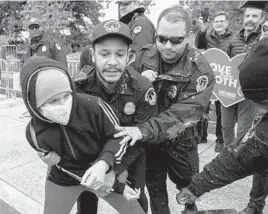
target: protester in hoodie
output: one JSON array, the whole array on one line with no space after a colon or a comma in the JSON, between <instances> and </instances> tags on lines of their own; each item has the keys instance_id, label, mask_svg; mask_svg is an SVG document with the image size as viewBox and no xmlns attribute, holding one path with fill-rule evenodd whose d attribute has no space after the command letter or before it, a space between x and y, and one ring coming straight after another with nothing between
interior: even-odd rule
<instances>
[{"instance_id":1,"label":"protester in hoodie","mask_svg":"<svg viewBox=\"0 0 268 214\"><path fill-rule=\"evenodd\" d=\"M53 152L59 157L56 165L52 166L47 178L45 188L45 193L44 214L66 214L70 212L80 193L86 190L90 190L105 200L121 213L125 213L130 209L137 214L144 213L136 201L128 203L114 193L109 194L114 187L119 193L123 193L127 201L139 198L139 190L134 190L124 184L118 183L113 170L115 164L120 164L123 156L126 150L127 144L119 144L119 140L112 138L116 132L115 125L118 125L118 120L111 108L101 99L93 96L82 94L76 94L73 84L65 66L57 61L44 57L37 57L31 59L23 66L20 78L24 102L32 117L26 128L26 137L31 146L37 151L46 153Z\"/></svg>"},{"instance_id":2,"label":"protester in hoodie","mask_svg":"<svg viewBox=\"0 0 268 214\"><path fill-rule=\"evenodd\" d=\"M241 85L242 91L246 99L250 100L257 109L251 127L241 138L237 140L235 145L230 145L226 148L220 154L204 167L203 171L193 176L187 188L183 188L181 192L177 196L177 201L180 203L192 203L199 197L205 193L215 189L220 188L247 176L258 173L260 177L263 177L263 183L253 179L253 186L258 186L259 188L255 191L262 191L258 193L258 195L262 202L254 205L251 200L246 209L238 213L241 214L262 214L262 210L265 205L265 200L263 200L263 193L268 188L264 179L267 179L268 161L268 135L267 131L268 123L268 71L267 67L268 55L268 38L265 38L258 42L240 68L239 80Z\"/></svg>"},{"instance_id":3,"label":"protester in hoodie","mask_svg":"<svg viewBox=\"0 0 268 214\"><path fill-rule=\"evenodd\" d=\"M40 20L36 18L31 18L29 23L28 26L29 31L31 40L31 44L22 61L25 62L31 57L34 56L44 56L55 60L58 61L67 66L67 61L66 56L60 43L46 31L44 29L42 25Z\"/></svg>"}]
</instances>

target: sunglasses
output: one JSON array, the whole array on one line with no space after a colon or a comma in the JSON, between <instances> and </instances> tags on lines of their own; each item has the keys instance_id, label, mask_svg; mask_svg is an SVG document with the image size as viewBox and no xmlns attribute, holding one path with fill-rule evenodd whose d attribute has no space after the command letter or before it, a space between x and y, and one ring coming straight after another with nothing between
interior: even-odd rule
<instances>
[{"instance_id":1,"label":"sunglasses","mask_svg":"<svg viewBox=\"0 0 268 214\"><path fill-rule=\"evenodd\" d=\"M41 27L37 24L33 24L29 26L30 31L31 30L38 29Z\"/></svg>"},{"instance_id":2,"label":"sunglasses","mask_svg":"<svg viewBox=\"0 0 268 214\"><path fill-rule=\"evenodd\" d=\"M268 25L262 25L262 30L263 32L267 32L268 30Z\"/></svg>"},{"instance_id":3,"label":"sunglasses","mask_svg":"<svg viewBox=\"0 0 268 214\"><path fill-rule=\"evenodd\" d=\"M165 44L166 44L169 40L172 45L177 45L181 43L185 40L186 36L182 37L170 37L170 38L165 36L157 35L156 38L160 43Z\"/></svg>"}]
</instances>

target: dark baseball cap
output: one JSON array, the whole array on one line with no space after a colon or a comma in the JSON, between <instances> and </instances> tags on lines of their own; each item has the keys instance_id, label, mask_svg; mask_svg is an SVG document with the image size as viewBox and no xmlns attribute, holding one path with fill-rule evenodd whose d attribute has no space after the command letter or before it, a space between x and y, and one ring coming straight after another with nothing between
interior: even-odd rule
<instances>
[{"instance_id":1,"label":"dark baseball cap","mask_svg":"<svg viewBox=\"0 0 268 214\"><path fill-rule=\"evenodd\" d=\"M248 7L260 9L267 12L268 10L268 2L267 0L263 1L249 1L245 0L247 1L242 1L240 4L240 8L246 8Z\"/></svg>"},{"instance_id":2,"label":"dark baseball cap","mask_svg":"<svg viewBox=\"0 0 268 214\"><path fill-rule=\"evenodd\" d=\"M92 32L92 40L93 46L96 42L96 41L107 36L112 35L117 35L122 37L126 40L128 44L131 44L133 41L130 35L130 30L128 26L123 23L116 20L108 20L103 22L102 22L94 26Z\"/></svg>"}]
</instances>

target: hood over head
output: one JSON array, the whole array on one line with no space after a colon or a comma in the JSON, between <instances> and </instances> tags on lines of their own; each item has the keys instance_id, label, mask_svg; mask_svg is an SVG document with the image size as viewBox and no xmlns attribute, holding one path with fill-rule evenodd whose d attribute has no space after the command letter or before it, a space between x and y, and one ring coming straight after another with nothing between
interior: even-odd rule
<instances>
[{"instance_id":1,"label":"hood over head","mask_svg":"<svg viewBox=\"0 0 268 214\"><path fill-rule=\"evenodd\" d=\"M37 103L41 101L36 100L36 92L43 95L40 89L49 89L49 93L54 93L51 97L56 94L58 94L66 90L68 91L72 91L73 95L75 94L75 88L72 80L69 74L66 66L59 62L46 57L40 56L36 56L28 60L26 64L23 65L20 75L20 82L22 90L22 94L24 102L28 110L32 117L37 118L46 122L51 122L42 116L38 110ZM46 71L49 77L43 79L48 80L53 78L51 71L55 70L55 77L63 76L61 75L65 73L70 83L71 89L67 87L66 81L60 81L59 84L64 87L60 87L55 80L54 84L50 84L40 81L40 76L45 77ZM38 82L38 88L36 86ZM39 74L42 74L38 77L38 76ZM52 87L56 87L52 89Z\"/></svg>"}]
</instances>

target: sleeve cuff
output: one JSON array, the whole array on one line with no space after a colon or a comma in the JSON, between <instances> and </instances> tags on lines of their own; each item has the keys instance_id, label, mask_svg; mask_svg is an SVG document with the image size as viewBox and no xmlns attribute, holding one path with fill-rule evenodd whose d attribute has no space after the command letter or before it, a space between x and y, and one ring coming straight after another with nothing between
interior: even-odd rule
<instances>
[{"instance_id":1,"label":"sleeve cuff","mask_svg":"<svg viewBox=\"0 0 268 214\"><path fill-rule=\"evenodd\" d=\"M125 166L121 163L122 164L116 164L113 169L115 172L117 176L119 176L126 170Z\"/></svg>"},{"instance_id":2,"label":"sleeve cuff","mask_svg":"<svg viewBox=\"0 0 268 214\"><path fill-rule=\"evenodd\" d=\"M198 187L198 182L195 182L192 178L192 180L188 186L186 187L197 197L203 196L202 195L206 192L204 192L200 189Z\"/></svg>"},{"instance_id":3,"label":"sleeve cuff","mask_svg":"<svg viewBox=\"0 0 268 214\"><path fill-rule=\"evenodd\" d=\"M149 139L153 137L151 136L150 135L147 128L146 129L146 125L145 124L147 123L142 123L144 124L138 124L137 126L140 130L141 134L142 132L142 137L141 141L145 142L149 140Z\"/></svg>"},{"instance_id":4,"label":"sleeve cuff","mask_svg":"<svg viewBox=\"0 0 268 214\"><path fill-rule=\"evenodd\" d=\"M103 152L99 157L97 160L97 161L102 160L106 161L108 163L109 167L108 171L105 173L109 173L113 168L115 164L115 158L113 154L114 153L108 152Z\"/></svg>"}]
</instances>

